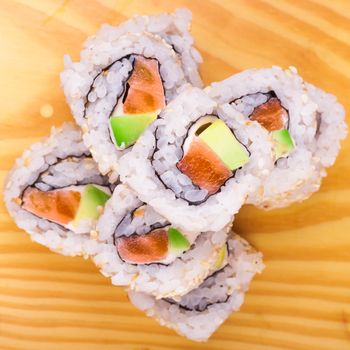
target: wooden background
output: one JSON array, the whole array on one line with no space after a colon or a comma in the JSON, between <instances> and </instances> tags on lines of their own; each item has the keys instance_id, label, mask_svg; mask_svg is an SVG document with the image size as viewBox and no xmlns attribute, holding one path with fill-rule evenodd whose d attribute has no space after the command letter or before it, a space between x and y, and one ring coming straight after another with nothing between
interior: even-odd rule
<instances>
[{"instance_id":1,"label":"wooden background","mask_svg":"<svg viewBox=\"0 0 350 350\"><path fill-rule=\"evenodd\" d=\"M236 230L263 252L267 268L253 283L241 312L232 316L206 344L193 343L160 326L131 306L121 288L112 287L107 279L103 278L92 264L80 258L68 258L57 255L30 241L27 235L16 227L0 201L0 349L57 350L81 350L133 349L142 350L197 349L205 350L330 349L335 350L350 349L350 207L349 164L350 143L347 139L338 159L318 193L304 203L266 213L251 207L242 208L235 223ZM193 11L193 33L204 60L201 71L206 84L247 68L273 65L296 66L305 79L337 95L349 112L350 104L350 0L219 0L141 1L121 0L96 1L70 0L0 0L0 91L1 95L0 134L0 187L14 160L26 147L49 132L50 127L71 119L59 83L59 73L62 69L63 55L68 52L77 60L82 42L104 22L117 23L136 13L151 14L186 6Z\"/></svg>"}]
</instances>

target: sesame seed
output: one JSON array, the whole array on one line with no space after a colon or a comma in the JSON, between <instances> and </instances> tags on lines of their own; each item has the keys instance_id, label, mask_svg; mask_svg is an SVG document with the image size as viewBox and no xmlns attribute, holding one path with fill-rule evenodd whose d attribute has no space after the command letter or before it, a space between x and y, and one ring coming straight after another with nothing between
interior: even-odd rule
<instances>
[{"instance_id":1,"label":"sesame seed","mask_svg":"<svg viewBox=\"0 0 350 350\"><path fill-rule=\"evenodd\" d=\"M87 124L83 124L82 126L82 130L84 133L88 132L88 128Z\"/></svg>"},{"instance_id":2,"label":"sesame seed","mask_svg":"<svg viewBox=\"0 0 350 350\"><path fill-rule=\"evenodd\" d=\"M90 238L93 239L97 239L98 237L98 232L95 230L91 230L90 233Z\"/></svg>"},{"instance_id":3,"label":"sesame seed","mask_svg":"<svg viewBox=\"0 0 350 350\"><path fill-rule=\"evenodd\" d=\"M30 164L32 160L32 158L31 157L28 157L24 158L24 166L28 167Z\"/></svg>"},{"instance_id":4,"label":"sesame seed","mask_svg":"<svg viewBox=\"0 0 350 350\"><path fill-rule=\"evenodd\" d=\"M22 204L22 199L18 197L14 197L16 198L12 198L12 200L15 204L20 205Z\"/></svg>"},{"instance_id":5,"label":"sesame seed","mask_svg":"<svg viewBox=\"0 0 350 350\"><path fill-rule=\"evenodd\" d=\"M144 208L140 208L134 211L134 217L143 217L145 212Z\"/></svg>"},{"instance_id":6,"label":"sesame seed","mask_svg":"<svg viewBox=\"0 0 350 350\"><path fill-rule=\"evenodd\" d=\"M294 66L289 66L290 71L295 74L299 73L298 72L296 67Z\"/></svg>"},{"instance_id":7,"label":"sesame seed","mask_svg":"<svg viewBox=\"0 0 350 350\"><path fill-rule=\"evenodd\" d=\"M308 96L306 94L302 94L301 98L302 100L302 102L307 103L308 101Z\"/></svg>"}]
</instances>

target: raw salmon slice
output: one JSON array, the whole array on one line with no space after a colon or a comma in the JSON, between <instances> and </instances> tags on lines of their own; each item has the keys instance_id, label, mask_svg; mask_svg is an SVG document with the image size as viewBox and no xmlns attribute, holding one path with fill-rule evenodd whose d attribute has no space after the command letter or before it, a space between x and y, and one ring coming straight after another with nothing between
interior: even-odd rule
<instances>
[{"instance_id":1,"label":"raw salmon slice","mask_svg":"<svg viewBox=\"0 0 350 350\"><path fill-rule=\"evenodd\" d=\"M193 183L200 187L202 189L206 189L210 195L216 193L225 182L232 174L230 170L207 144L198 138L194 138L187 152L181 161L180 160L177 164L178 169L189 177Z\"/></svg>"},{"instance_id":2,"label":"raw salmon slice","mask_svg":"<svg viewBox=\"0 0 350 350\"><path fill-rule=\"evenodd\" d=\"M148 59L141 56L136 56L134 64L134 69L127 83L129 87L123 107L124 113L135 114L153 112L162 109L165 104L164 90L162 80L159 71L157 59Z\"/></svg>"},{"instance_id":3,"label":"raw salmon slice","mask_svg":"<svg viewBox=\"0 0 350 350\"><path fill-rule=\"evenodd\" d=\"M166 229L156 229L147 234L141 235L136 235L136 234L126 237L121 237L117 239L117 249L120 256L123 260L132 263L141 264L145 264L159 261L165 258L167 254L168 250L168 237Z\"/></svg>"},{"instance_id":4,"label":"raw salmon slice","mask_svg":"<svg viewBox=\"0 0 350 350\"><path fill-rule=\"evenodd\" d=\"M250 117L251 120L256 121L260 124L266 129L271 132L277 130L284 128L288 120L288 112L283 108L279 99L275 97L272 97L266 102L255 108L253 112Z\"/></svg>"},{"instance_id":5,"label":"raw salmon slice","mask_svg":"<svg viewBox=\"0 0 350 350\"><path fill-rule=\"evenodd\" d=\"M67 224L73 220L80 204L81 196L80 192L62 189L63 190L45 191L41 191L32 187L28 187L23 194L23 203L22 207L26 210L40 217L63 225Z\"/></svg>"}]
</instances>

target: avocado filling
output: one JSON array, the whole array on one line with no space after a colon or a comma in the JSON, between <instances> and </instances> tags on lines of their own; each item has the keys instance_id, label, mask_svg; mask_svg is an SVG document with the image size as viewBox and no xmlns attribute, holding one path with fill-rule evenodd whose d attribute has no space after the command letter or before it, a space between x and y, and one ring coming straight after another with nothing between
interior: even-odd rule
<instances>
[{"instance_id":1,"label":"avocado filling","mask_svg":"<svg viewBox=\"0 0 350 350\"><path fill-rule=\"evenodd\" d=\"M143 132L157 117L157 113L150 113L146 114L128 114L121 116L112 116L110 119L110 123L115 142L118 148L123 149L127 148L134 144Z\"/></svg>"},{"instance_id":2,"label":"avocado filling","mask_svg":"<svg viewBox=\"0 0 350 350\"><path fill-rule=\"evenodd\" d=\"M286 129L282 129L271 132L274 143L274 151L276 158L277 159L288 156L290 152L294 149L294 142L288 130Z\"/></svg>"},{"instance_id":3,"label":"avocado filling","mask_svg":"<svg viewBox=\"0 0 350 350\"><path fill-rule=\"evenodd\" d=\"M133 264L140 264L161 263L166 264L174 260L177 256L181 254L189 248L190 244L186 237L178 230L175 228L169 226L167 227L159 228L142 235L134 234L127 236L118 237L116 240L116 246L119 255L123 261Z\"/></svg>"},{"instance_id":4,"label":"avocado filling","mask_svg":"<svg viewBox=\"0 0 350 350\"><path fill-rule=\"evenodd\" d=\"M80 204L72 224L74 228L75 227L79 228L84 222L91 226L91 224L97 220L102 212L104 207L110 196L109 189L106 193L106 188L101 188L94 185L86 185L82 193Z\"/></svg>"},{"instance_id":5,"label":"avocado filling","mask_svg":"<svg viewBox=\"0 0 350 350\"><path fill-rule=\"evenodd\" d=\"M125 85L124 94L119 98L116 106L111 114L110 123L110 131L112 139L117 149L122 150L133 145L146 128L156 119L160 111L165 105L165 98L163 85L159 70L158 60L146 58L142 56L134 55L133 70Z\"/></svg>"},{"instance_id":6,"label":"avocado filling","mask_svg":"<svg viewBox=\"0 0 350 350\"><path fill-rule=\"evenodd\" d=\"M206 116L196 122L189 131L188 136L183 145L184 156L177 164L177 168L190 178L195 185L199 186L199 188L207 190L209 194L213 194L217 192L224 183L232 176L234 171L246 164L249 160L249 153L245 147L239 142L233 133L223 121L214 116Z\"/></svg>"},{"instance_id":7,"label":"avocado filling","mask_svg":"<svg viewBox=\"0 0 350 350\"><path fill-rule=\"evenodd\" d=\"M227 249L227 245L225 244L220 250L218 257L215 263L215 268L218 270L224 266L227 262L227 258L228 254Z\"/></svg>"},{"instance_id":8,"label":"avocado filling","mask_svg":"<svg viewBox=\"0 0 350 350\"><path fill-rule=\"evenodd\" d=\"M105 187L88 184L90 185L71 186L55 190L43 191L33 187L29 187L24 191L22 201L22 208L39 217L56 223L76 233L88 233L94 226L103 209L106 202L109 198L111 193L109 189Z\"/></svg>"},{"instance_id":9,"label":"avocado filling","mask_svg":"<svg viewBox=\"0 0 350 350\"><path fill-rule=\"evenodd\" d=\"M222 120L218 119L208 127L201 133L198 136L201 140L205 142L218 156L225 165L232 171L237 169L241 167L246 164L249 160L249 155L246 149L236 138L230 129L226 125Z\"/></svg>"}]
</instances>

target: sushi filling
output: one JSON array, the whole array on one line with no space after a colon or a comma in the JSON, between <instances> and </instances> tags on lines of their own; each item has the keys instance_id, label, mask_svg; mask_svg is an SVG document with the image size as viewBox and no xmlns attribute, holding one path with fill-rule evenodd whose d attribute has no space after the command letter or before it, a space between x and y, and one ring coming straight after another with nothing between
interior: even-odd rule
<instances>
[{"instance_id":1,"label":"sushi filling","mask_svg":"<svg viewBox=\"0 0 350 350\"><path fill-rule=\"evenodd\" d=\"M132 69L129 77L125 83L124 89L122 95L118 98L117 103L112 112L110 118L110 130L111 138L118 150L122 150L131 146L135 143L144 130L154 121L161 110L165 105L165 94L162 79L159 70L159 64L156 59L146 58L139 55L135 55L130 57L132 61Z\"/></svg>"},{"instance_id":2,"label":"sushi filling","mask_svg":"<svg viewBox=\"0 0 350 350\"><path fill-rule=\"evenodd\" d=\"M101 109L108 109L109 102L116 97L116 103L111 107L108 117L110 139L118 150L123 150L133 145L142 133L157 117L162 108L165 106L165 93L158 60L135 54L126 56L112 63L95 76L89 90L84 107L84 118L88 117L88 108L91 103L101 103Z\"/></svg>"},{"instance_id":3,"label":"sushi filling","mask_svg":"<svg viewBox=\"0 0 350 350\"><path fill-rule=\"evenodd\" d=\"M101 213L106 202L109 198L111 194L109 188L88 184L90 185L73 186L47 191L42 191L34 187L29 187L24 191L22 199L22 208L39 217L50 221L60 225L76 233L85 233L89 232L93 229L96 222Z\"/></svg>"},{"instance_id":4,"label":"sushi filling","mask_svg":"<svg viewBox=\"0 0 350 350\"><path fill-rule=\"evenodd\" d=\"M274 145L274 151L276 159L288 156L291 151L295 148L294 141L289 132L289 112L282 106L281 102L273 91L266 93L259 93L247 95L232 102L239 111L246 117L253 121L257 121L260 125L270 132Z\"/></svg>"},{"instance_id":5,"label":"sushi filling","mask_svg":"<svg viewBox=\"0 0 350 350\"><path fill-rule=\"evenodd\" d=\"M57 224L78 234L90 232L94 227L98 218L111 194L111 190L108 185L108 181L100 175L93 161L90 157L80 157L82 158L71 157L61 160L51 166L39 176L32 186L27 187L23 192L21 205L23 209L41 218Z\"/></svg>"},{"instance_id":6,"label":"sushi filling","mask_svg":"<svg viewBox=\"0 0 350 350\"><path fill-rule=\"evenodd\" d=\"M116 228L114 236L114 241L119 257L125 262L132 264L150 264L154 263L169 264L177 258L185 251L189 249L191 245L188 237L177 229L171 226L147 205L142 205L130 213L125 216Z\"/></svg>"},{"instance_id":7,"label":"sushi filling","mask_svg":"<svg viewBox=\"0 0 350 350\"><path fill-rule=\"evenodd\" d=\"M226 125L223 121L214 116L205 116L197 121L189 130L188 135L183 145L183 158L177 163L177 167L180 171L191 179L192 183L196 185L202 190L206 190L209 195L215 194L227 180L233 176L235 171L249 161L249 153L245 147L238 141L234 134Z\"/></svg>"}]
</instances>

